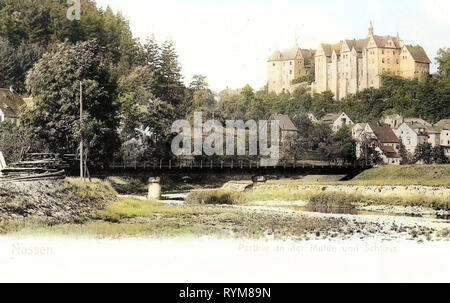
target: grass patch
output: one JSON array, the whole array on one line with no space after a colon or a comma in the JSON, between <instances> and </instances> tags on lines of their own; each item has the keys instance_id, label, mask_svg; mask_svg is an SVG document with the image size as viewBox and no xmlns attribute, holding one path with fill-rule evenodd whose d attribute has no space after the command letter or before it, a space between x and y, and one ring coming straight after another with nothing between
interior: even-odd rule
<instances>
[{"instance_id":1,"label":"grass patch","mask_svg":"<svg viewBox=\"0 0 450 303\"><path fill-rule=\"evenodd\" d=\"M429 207L438 210L448 210L450 205L450 195L442 196L435 196L420 194L413 194L400 191L396 191L376 194L372 193L362 194L357 194L334 191L322 191L319 186L316 190L299 190L294 187L285 187L265 185L256 188L250 191L243 193L245 202L249 203L269 201L305 201L314 203L319 207L329 207L347 207L358 204L402 206L414 206Z\"/></svg>"},{"instance_id":2,"label":"grass patch","mask_svg":"<svg viewBox=\"0 0 450 303\"><path fill-rule=\"evenodd\" d=\"M143 201L132 199L125 198L127 199L121 199L118 201L107 206L105 210L101 211L101 218L106 221L115 222L120 222L122 219L140 217L148 217L150 214L152 204L157 203L153 201Z\"/></svg>"},{"instance_id":3,"label":"grass patch","mask_svg":"<svg viewBox=\"0 0 450 303\"><path fill-rule=\"evenodd\" d=\"M68 200L89 201L113 201L116 199L117 193L111 185L110 183L102 181L98 179L92 179L92 181L83 181L79 179L73 178L67 178L64 183L64 191Z\"/></svg>"},{"instance_id":4,"label":"grass patch","mask_svg":"<svg viewBox=\"0 0 450 303\"><path fill-rule=\"evenodd\" d=\"M375 168L365 171L347 183L358 185L415 185L438 186L450 186L450 165L408 165L404 166L386 166Z\"/></svg>"}]
</instances>

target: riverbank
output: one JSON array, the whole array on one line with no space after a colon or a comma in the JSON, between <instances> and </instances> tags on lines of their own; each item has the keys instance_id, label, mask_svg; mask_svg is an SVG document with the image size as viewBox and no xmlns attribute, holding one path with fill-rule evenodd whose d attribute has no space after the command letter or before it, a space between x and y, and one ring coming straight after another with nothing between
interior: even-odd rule
<instances>
[{"instance_id":1,"label":"riverbank","mask_svg":"<svg viewBox=\"0 0 450 303\"><path fill-rule=\"evenodd\" d=\"M199 205L169 206L157 201L146 201L135 199L121 199L100 212L96 219L80 224L67 224L49 225L31 220L18 222L5 226L8 230L8 234L14 236L50 236L110 238L148 237L161 239L170 238L201 237L208 236L213 238L232 239L253 239L302 241L327 239L340 240L357 240L376 239L389 241L398 239L419 241L450 240L450 232L448 223L438 220L381 216L365 216L341 214L327 214L299 211L289 207L281 207L273 205L258 206L242 205L217 205L213 206Z\"/></svg>"},{"instance_id":2,"label":"riverbank","mask_svg":"<svg viewBox=\"0 0 450 303\"><path fill-rule=\"evenodd\" d=\"M0 233L2 230L2 226L11 221L44 221L48 224L75 223L84 222L90 220L96 214L98 210L105 208L108 204L117 200L117 194L113 188L108 183L95 179L90 182L85 182L72 178L68 178L65 180L53 180L26 182L14 182L4 181L0 182Z\"/></svg>"}]
</instances>

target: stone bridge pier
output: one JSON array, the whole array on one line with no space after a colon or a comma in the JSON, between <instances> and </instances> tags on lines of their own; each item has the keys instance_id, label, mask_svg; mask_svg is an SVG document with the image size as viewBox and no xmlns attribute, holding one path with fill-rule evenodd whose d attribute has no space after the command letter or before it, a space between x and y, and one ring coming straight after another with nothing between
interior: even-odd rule
<instances>
[{"instance_id":1,"label":"stone bridge pier","mask_svg":"<svg viewBox=\"0 0 450 303\"><path fill-rule=\"evenodd\" d=\"M161 177L152 177L148 179L148 199L152 199L159 200L161 199Z\"/></svg>"}]
</instances>

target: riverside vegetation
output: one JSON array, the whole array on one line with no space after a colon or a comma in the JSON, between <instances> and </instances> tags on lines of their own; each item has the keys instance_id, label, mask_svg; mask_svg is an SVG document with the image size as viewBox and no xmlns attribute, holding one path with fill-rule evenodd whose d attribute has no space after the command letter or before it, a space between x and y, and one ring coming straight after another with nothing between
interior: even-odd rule
<instances>
[{"instance_id":1,"label":"riverside vegetation","mask_svg":"<svg viewBox=\"0 0 450 303\"><path fill-rule=\"evenodd\" d=\"M298 181L270 181L244 192L239 192L220 189L212 190L194 191L189 194L184 205L173 206L164 204L159 201L145 200L127 197L117 198L117 193L109 182L95 180L91 183L69 178L53 191L45 187L46 195L58 199L62 199L55 209L35 206L44 200L43 193L31 203L23 203L20 211L10 206L11 213L15 211L16 215L0 221L0 232L16 235L60 235L105 237L109 238L144 236L164 238L168 237L197 236L292 239L299 240L331 238L347 239L352 238L382 237L386 239L404 238L421 240L432 239L450 239L450 230L446 221L426 223L414 218L395 218L391 217L370 219L357 216L344 217L338 214L329 214L325 216L319 213L338 208L349 210L350 215L357 205L363 204L429 207L438 210L448 210L450 196L430 196L422 194L410 195L402 195L395 191L381 194L353 194L323 191L320 186L315 190L298 190ZM362 174L351 182L360 182L363 178L368 186L372 177L376 183L380 170L391 169L382 167ZM73 213L70 203L79 203L90 206L89 211L85 210L80 213ZM417 170L411 167L406 167L402 174ZM304 207L309 212L296 211L299 205ZM43 208L47 211L30 211ZM67 204L69 208L57 208ZM72 216L60 215L67 212Z\"/></svg>"}]
</instances>

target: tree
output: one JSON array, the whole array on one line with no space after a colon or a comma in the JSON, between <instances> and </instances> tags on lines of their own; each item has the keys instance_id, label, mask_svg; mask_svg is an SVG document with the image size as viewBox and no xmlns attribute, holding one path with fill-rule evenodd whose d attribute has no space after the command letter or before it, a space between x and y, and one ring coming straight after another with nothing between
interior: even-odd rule
<instances>
[{"instance_id":1,"label":"tree","mask_svg":"<svg viewBox=\"0 0 450 303\"><path fill-rule=\"evenodd\" d=\"M416 149L414 157L416 162L422 162L425 164L432 164L433 162L433 149L431 144L429 143L422 143L424 144L419 144Z\"/></svg>"},{"instance_id":2,"label":"tree","mask_svg":"<svg viewBox=\"0 0 450 303\"><path fill-rule=\"evenodd\" d=\"M402 159L400 164L403 165L410 164L411 161L405 146L402 141L400 141L399 152L400 155Z\"/></svg>"},{"instance_id":3,"label":"tree","mask_svg":"<svg viewBox=\"0 0 450 303\"><path fill-rule=\"evenodd\" d=\"M181 68L178 61L178 56L175 49L174 45L172 41L168 40L163 45L161 49L161 61L160 78L159 82L160 88L157 97L174 105L181 103L184 99L184 86L182 82Z\"/></svg>"},{"instance_id":4,"label":"tree","mask_svg":"<svg viewBox=\"0 0 450 303\"><path fill-rule=\"evenodd\" d=\"M116 131L118 127L117 114L117 109L114 103L116 86L110 81L111 77L108 70L104 63L100 47L96 40L71 45L67 43L58 44L52 51L45 54L36 64L28 75L26 82L28 91L36 98L36 105L23 116L23 123L33 129L35 136L42 140L51 152L63 153L75 153L78 147L80 136L84 138L94 161L106 162L118 147L118 136ZM82 129L79 124L79 113L80 81L83 86L83 98L85 118Z\"/></svg>"},{"instance_id":5,"label":"tree","mask_svg":"<svg viewBox=\"0 0 450 303\"><path fill-rule=\"evenodd\" d=\"M37 44L32 44L22 43L18 46L15 46L6 39L0 43L0 87L8 87L12 86L17 93L25 93L25 76L28 71L41 56L44 50Z\"/></svg>"},{"instance_id":6,"label":"tree","mask_svg":"<svg viewBox=\"0 0 450 303\"><path fill-rule=\"evenodd\" d=\"M200 75L194 75L192 78L192 80L189 86L189 89L196 91L208 90L209 89L209 85L206 79L206 76Z\"/></svg>"},{"instance_id":7,"label":"tree","mask_svg":"<svg viewBox=\"0 0 450 303\"><path fill-rule=\"evenodd\" d=\"M341 160L348 163L353 163L356 159L356 141L352 137L351 129L347 126L343 127L337 132L333 136L333 153L336 160Z\"/></svg>"},{"instance_id":8,"label":"tree","mask_svg":"<svg viewBox=\"0 0 450 303\"><path fill-rule=\"evenodd\" d=\"M9 122L0 122L0 150L3 154L5 158L6 163L9 164L20 160L20 154L23 149L28 149L32 145L31 138L31 133L29 129L21 127Z\"/></svg>"},{"instance_id":9,"label":"tree","mask_svg":"<svg viewBox=\"0 0 450 303\"><path fill-rule=\"evenodd\" d=\"M361 138L359 146L360 152L360 160L364 161L366 165L373 164L371 165L376 165L382 163L382 159L381 155L379 151L379 143L377 139L372 136L368 134L363 134Z\"/></svg>"},{"instance_id":10,"label":"tree","mask_svg":"<svg viewBox=\"0 0 450 303\"><path fill-rule=\"evenodd\" d=\"M449 79L450 77L450 48L443 48L439 49L438 54L436 60L438 64L438 68L439 74L441 77Z\"/></svg>"},{"instance_id":11,"label":"tree","mask_svg":"<svg viewBox=\"0 0 450 303\"><path fill-rule=\"evenodd\" d=\"M442 146L437 146L432 149L432 158L434 163L439 164L445 164L449 163L449 159L446 157L445 152L445 148Z\"/></svg>"}]
</instances>

